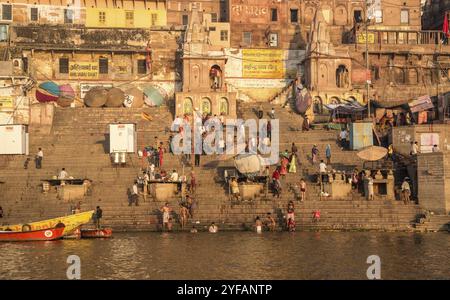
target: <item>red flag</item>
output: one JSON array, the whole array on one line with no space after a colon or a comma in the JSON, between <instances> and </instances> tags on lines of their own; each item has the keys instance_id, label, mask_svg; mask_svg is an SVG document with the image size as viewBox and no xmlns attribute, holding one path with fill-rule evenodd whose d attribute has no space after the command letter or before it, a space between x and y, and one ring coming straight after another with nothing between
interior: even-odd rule
<instances>
[{"instance_id":1,"label":"red flag","mask_svg":"<svg viewBox=\"0 0 450 300\"><path fill-rule=\"evenodd\" d=\"M447 38L449 35L449 27L448 16L446 12L443 25L443 32L446 36Z\"/></svg>"}]
</instances>

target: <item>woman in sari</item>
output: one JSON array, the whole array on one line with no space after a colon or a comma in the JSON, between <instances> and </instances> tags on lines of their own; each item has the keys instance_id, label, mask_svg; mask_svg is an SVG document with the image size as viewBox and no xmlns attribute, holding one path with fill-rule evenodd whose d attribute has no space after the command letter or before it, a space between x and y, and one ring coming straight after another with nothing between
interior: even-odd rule
<instances>
[{"instance_id":1,"label":"woman in sari","mask_svg":"<svg viewBox=\"0 0 450 300\"><path fill-rule=\"evenodd\" d=\"M297 165L296 159L296 155L293 153L292 152L290 159L289 169L289 173L296 173L296 163Z\"/></svg>"},{"instance_id":2,"label":"woman in sari","mask_svg":"<svg viewBox=\"0 0 450 300\"><path fill-rule=\"evenodd\" d=\"M280 172L280 174L283 178L287 173L287 167L289 163L289 160L285 157L287 156L282 156L281 161Z\"/></svg>"}]
</instances>

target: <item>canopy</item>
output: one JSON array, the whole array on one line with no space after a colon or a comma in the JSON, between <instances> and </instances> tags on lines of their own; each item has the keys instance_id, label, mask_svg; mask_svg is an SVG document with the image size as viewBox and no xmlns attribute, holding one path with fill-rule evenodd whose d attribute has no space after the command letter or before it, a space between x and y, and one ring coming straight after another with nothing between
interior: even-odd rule
<instances>
[{"instance_id":1,"label":"canopy","mask_svg":"<svg viewBox=\"0 0 450 300\"><path fill-rule=\"evenodd\" d=\"M258 155L254 154L239 154L235 159L235 166L240 173L244 174L248 174L259 173L261 169L262 165L262 160Z\"/></svg>"},{"instance_id":2,"label":"canopy","mask_svg":"<svg viewBox=\"0 0 450 300\"><path fill-rule=\"evenodd\" d=\"M101 107L106 104L107 99L107 95L108 93L106 89L102 87L94 87L87 92L84 98L84 103L89 107Z\"/></svg>"},{"instance_id":3,"label":"canopy","mask_svg":"<svg viewBox=\"0 0 450 300\"><path fill-rule=\"evenodd\" d=\"M121 89L117 88L111 88L108 92L107 96L107 100L105 104L106 107L118 107L122 106L125 99L125 94Z\"/></svg>"},{"instance_id":4,"label":"canopy","mask_svg":"<svg viewBox=\"0 0 450 300\"><path fill-rule=\"evenodd\" d=\"M358 152L357 155L360 158L366 161L376 161L381 159L386 156L387 152L387 149L383 147L374 146L370 146L368 147L363 149Z\"/></svg>"},{"instance_id":5,"label":"canopy","mask_svg":"<svg viewBox=\"0 0 450 300\"><path fill-rule=\"evenodd\" d=\"M409 103L408 104L412 113L417 112L425 111L426 110L432 109L435 107L434 106L430 97L430 96L427 95L419 97L417 100L414 100Z\"/></svg>"},{"instance_id":6,"label":"canopy","mask_svg":"<svg viewBox=\"0 0 450 300\"><path fill-rule=\"evenodd\" d=\"M151 86L149 86L144 88L143 92L145 96L145 103L150 106L161 106L164 102L164 98L158 88Z\"/></svg>"},{"instance_id":7,"label":"canopy","mask_svg":"<svg viewBox=\"0 0 450 300\"><path fill-rule=\"evenodd\" d=\"M331 110L333 114L352 114L362 112L367 108L359 103L360 102L354 101L348 101L347 103L331 104L324 105L330 112Z\"/></svg>"}]
</instances>

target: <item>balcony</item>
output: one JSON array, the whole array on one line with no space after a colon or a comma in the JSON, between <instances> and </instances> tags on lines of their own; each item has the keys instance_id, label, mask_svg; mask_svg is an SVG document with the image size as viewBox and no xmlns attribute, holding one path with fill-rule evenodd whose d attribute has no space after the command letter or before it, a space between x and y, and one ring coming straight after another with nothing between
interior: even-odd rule
<instances>
[{"instance_id":1,"label":"balcony","mask_svg":"<svg viewBox=\"0 0 450 300\"><path fill-rule=\"evenodd\" d=\"M444 33L441 31L403 31L381 30L369 30L367 36L368 34L368 43L372 45L436 45L441 44L444 39ZM355 40L357 44L366 44L364 29L356 32L355 36ZM448 41L446 41L445 45L448 45Z\"/></svg>"}]
</instances>

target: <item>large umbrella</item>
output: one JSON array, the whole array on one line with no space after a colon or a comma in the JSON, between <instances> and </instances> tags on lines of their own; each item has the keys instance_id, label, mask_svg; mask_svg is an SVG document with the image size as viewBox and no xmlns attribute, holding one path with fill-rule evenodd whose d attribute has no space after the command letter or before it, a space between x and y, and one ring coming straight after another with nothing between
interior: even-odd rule
<instances>
[{"instance_id":1,"label":"large umbrella","mask_svg":"<svg viewBox=\"0 0 450 300\"><path fill-rule=\"evenodd\" d=\"M51 81L48 81L41 83L36 90L36 99L40 102L48 102L57 101L58 98L60 93L59 86L55 83Z\"/></svg>"},{"instance_id":2,"label":"large umbrella","mask_svg":"<svg viewBox=\"0 0 450 300\"><path fill-rule=\"evenodd\" d=\"M252 174L259 173L263 164L262 165L262 160L258 155L254 154L239 154L235 159L235 166L238 171L243 174Z\"/></svg>"},{"instance_id":3,"label":"large umbrella","mask_svg":"<svg viewBox=\"0 0 450 300\"><path fill-rule=\"evenodd\" d=\"M374 146L370 146L368 147L363 149L358 152L357 155L360 158L366 161L376 161L381 159L386 156L387 152L387 149L383 147Z\"/></svg>"},{"instance_id":4,"label":"large umbrella","mask_svg":"<svg viewBox=\"0 0 450 300\"><path fill-rule=\"evenodd\" d=\"M57 101L57 104L62 107L69 107L73 101L75 97L75 93L71 85L69 84L59 85L59 90L60 92L59 97Z\"/></svg>"},{"instance_id":5,"label":"large umbrella","mask_svg":"<svg viewBox=\"0 0 450 300\"><path fill-rule=\"evenodd\" d=\"M144 96L143 92L139 89L135 87L134 87L127 89L125 92L125 98L124 105L127 107L135 108L139 108L143 106L144 102Z\"/></svg>"},{"instance_id":6,"label":"large umbrella","mask_svg":"<svg viewBox=\"0 0 450 300\"><path fill-rule=\"evenodd\" d=\"M106 89L102 87L92 87L86 94L84 98L84 102L86 106L91 107L101 107L106 104L107 99L107 95L108 93Z\"/></svg>"},{"instance_id":7,"label":"large umbrella","mask_svg":"<svg viewBox=\"0 0 450 300\"><path fill-rule=\"evenodd\" d=\"M160 91L155 87L151 86L149 86L144 88L143 92L145 96L145 103L150 106L161 106L164 102L164 98Z\"/></svg>"},{"instance_id":8,"label":"large umbrella","mask_svg":"<svg viewBox=\"0 0 450 300\"><path fill-rule=\"evenodd\" d=\"M117 88L111 88L108 92L107 96L107 100L105 104L106 107L118 107L122 106L125 99L125 94L121 89Z\"/></svg>"}]
</instances>

